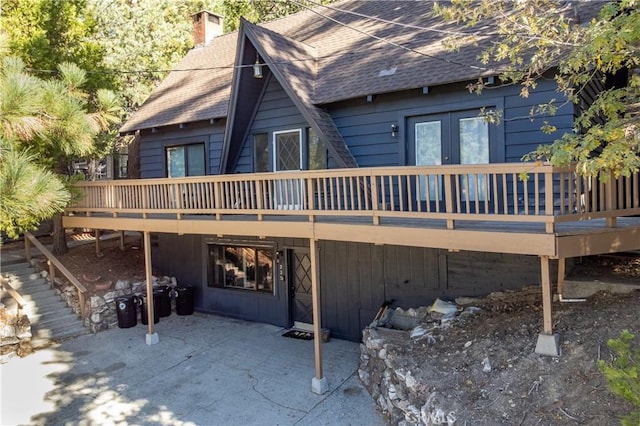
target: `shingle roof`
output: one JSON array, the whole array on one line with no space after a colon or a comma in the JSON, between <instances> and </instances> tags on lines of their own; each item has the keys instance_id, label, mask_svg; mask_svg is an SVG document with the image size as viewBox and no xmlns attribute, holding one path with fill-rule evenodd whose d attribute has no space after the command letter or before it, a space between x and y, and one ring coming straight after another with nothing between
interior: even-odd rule
<instances>
[{"instance_id":1,"label":"shingle roof","mask_svg":"<svg viewBox=\"0 0 640 426\"><path fill-rule=\"evenodd\" d=\"M374 94L473 80L481 76L495 75L497 70L484 69L476 59L482 49L481 44L464 46L455 53L443 48L442 41L450 30L460 30L453 24L444 24L440 18L431 17L432 1L375 1L347 0L330 5L335 9L320 7L259 25L283 36L273 47L271 53L291 75L291 83L302 93L306 93L310 102L317 105ZM122 132L227 116L238 32L215 38L210 44L190 51L122 128ZM311 50L315 53L316 61L306 61L301 56L308 55ZM428 30L397 26L393 22L420 27ZM372 16L392 22L385 22L369 19L361 16Z\"/></svg>"},{"instance_id":2,"label":"shingle roof","mask_svg":"<svg viewBox=\"0 0 640 426\"><path fill-rule=\"evenodd\" d=\"M276 76L287 92L291 94L292 100L311 124L327 143L335 159L344 167L357 167L357 163L347 146L330 115L325 110L313 104L313 85L315 81L317 56L315 50L309 46L265 28L245 22L243 22L243 30L254 44L264 58L268 58L269 68ZM226 135L224 143L229 143L230 135Z\"/></svg>"}]
</instances>

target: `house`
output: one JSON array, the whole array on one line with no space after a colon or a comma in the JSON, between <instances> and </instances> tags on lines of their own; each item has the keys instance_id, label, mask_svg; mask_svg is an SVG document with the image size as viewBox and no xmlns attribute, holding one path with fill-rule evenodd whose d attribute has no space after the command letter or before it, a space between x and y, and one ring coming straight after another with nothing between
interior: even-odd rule
<instances>
[{"instance_id":1,"label":"house","mask_svg":"<svg viewBox=\"0 0 640 426\"><path fill-rule=\"evenodd\" d=\"M237 32L221 35L222 17L204 11L194 16L197 47L191 50L120 130L140 137L140 180L80 183L86 197L68 209L64 226L145 231L153 267L195 287L195 309L287 327L311 325L328 329L334 337L357 341L386 299L405 308L430 304L438 297L485 295L492 291L541 284L545 303L543 336L552 336L551 317L552 267L562 282L566 258L640 248L640 221L624 217L640 213L638 175L604 184L575 176L574 170L520 162L522 156L557 137L540 132L543 118L561 132L572 132L576 110L559 95L552 79L542 79L527 99L520 96L518 87L501 85L497 78L500 70L483 67L476 59L487 39L451 52L441 42L456 27L430 16L431 2L397 1L343 1L258 25L243 20ZM530 108L554 97L560 106L554 116L530 119ZM469 92L466 85L481 78L495 85L480 96ZM484 109L503 111L503 120L497 125L488 124L479 114ZM322 379L319 342L316 338L316 378ZM520 172L529 172L530 180L519 180Z\"/></svg>"}]
</instances>

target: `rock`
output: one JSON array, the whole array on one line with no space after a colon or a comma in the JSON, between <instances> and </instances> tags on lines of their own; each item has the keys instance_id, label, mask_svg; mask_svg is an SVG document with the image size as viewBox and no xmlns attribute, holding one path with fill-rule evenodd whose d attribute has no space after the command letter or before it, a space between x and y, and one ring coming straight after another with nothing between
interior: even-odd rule
<instances>
[{"instance_id":1,"label":"rock","mask_svg":"<svg viewBox=\"0 0 640 426\"><path fill-rule=\"evenodd\" d=\"M485 357L482 362L483 366L483 372L487 373L492 371L492 369L489 358L487 357Z\"/></svg>"},{"instance_id":2,"label":"rock","mask_svg":"<svg viewBox=\"0 0 640 426\"><path fill-rule=\"evenodd\" d=\"M392 384L390 384L388 390L388 395L389 399L393 401L398 399L398 397L395 386Z\"/></svg>"},{"instance_id":3,"label":"rock","mask_svg":"<svg viewBox=\"0 0 640 426\"><path fill-rule=\"evenodd\" d=\"M129 281L125 280L118 280L115 285L115 290L127 290L131 288L131 285Z\"/></svg>"},{"instance_id":4,"label":"rock","mask_svg":"<svg viewBox=\"0 0 640 426\"><path fill-rule=\"evenodd\" d=\"M417 388L418 383L416 379L411 375L411 372L407 372L407 373L405 377L405 381L406 385L410 390L415 391Z\"/></svg>"},{"instance_id":5,"label":"rock","mask_svg":"<svg viewBox=\"0 0 640 426\"><path fill-rule=\"evenodd\" d=\"M104 301L104 302L109 303L113 301L114 299L120 295L119 292L115 291L114 291L106 293L103 297Z\"/></svg>"},{"instance_id":6,"label":"rock","mask_svg":"<svg viewBox=\"0 0 640 426\"><path fill-rule=\"evenodd\" d=\"M9 324L5 324L0 327L0 341L1 339L0 345L4 346L4 345L9 344L11 343L5 343L5 340L13 338L15 338L16 334L16 331L14 326Z\"/></svg>"},{"instance_id":7,"label":"rock","mask_svg":"<svg viewBox=\"0 0 640 426\"><path fill-rule=\"evenodd\" d=\"M412 331L411 329L410 338L418 338L424 336L427 332L427 330L420 326L416 326Z\"/></svg>"},{"instance_id":8,"label":"rock","mask_svg":"<svg viewBox=\"0 0 640 426\"><path fill-rule=\"evenodd\" d=\"M102 308L106 303L106 296L105 294L105 298L103 298L99 296L92 296L90 300L90 305L92 309L92 310L96 308Z\"/></svg>"},{"instance_id":9,"label":"rock","mask_svg":"<svg viewBox=\"0 0 640 426\"><path fill-rule=\"evenodd\" d=\"M43 278L47 278L48 276L48 272L46 270L42 270L40 273L40 276Z\"/></svg>"},{"instance_id":10,"label":"rock","mask_svg":"<svg viewBox=\"0 0 640 426\"><path fill-rule=\"evenodd\" d=\"M2 347L10 345L14 345L18 343L19 343L19 339L15 335L8 337L4 337L0 338L0 347Z\"/></svg>"}]
</instances>

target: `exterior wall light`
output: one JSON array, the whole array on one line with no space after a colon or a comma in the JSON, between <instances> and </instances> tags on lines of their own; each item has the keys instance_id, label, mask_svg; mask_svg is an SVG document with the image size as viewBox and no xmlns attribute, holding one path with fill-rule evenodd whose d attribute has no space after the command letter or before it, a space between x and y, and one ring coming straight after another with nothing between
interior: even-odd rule
<instances>
[{"instance_id":1,"label":"exterior wall light","mask_svg":"<svg viewBox=\"0 0 640 426\"><path fill-rule=\"evenodd\" d=\"M253 66L253 78L259 79L263 79L263 75L262 68L263 64L261 64L259 60L259 57L256 53L256 61L254 65Z\"/></svg>"},{"instance_id":2,"label":"exterior wall light","mask_svg":"<svg viewBox=\"0 0 640 426\"><path fill-rule=\"evenodd\" d=\"M391 127L391 136L394 137L396 136L399 129L399 126L396 124L392 124Z\"/></svg>"}]
</instances>

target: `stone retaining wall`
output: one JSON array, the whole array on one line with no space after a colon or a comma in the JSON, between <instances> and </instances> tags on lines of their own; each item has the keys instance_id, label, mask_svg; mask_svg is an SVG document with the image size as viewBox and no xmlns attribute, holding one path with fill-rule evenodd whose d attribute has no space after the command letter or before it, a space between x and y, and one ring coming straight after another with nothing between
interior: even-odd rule
<instances>
[{"instance_id":1,"label":"stone retaining wall","mask_svg":"<svg viewBox=\"0 0 640 426\"><path fill-rule=\"evenodd\" d=\"M438 378L424 377L415 355L416 348L426 348L437 341L437 334L442 332L454 321L472 314L477 308L458 310L455 305L442 302L441 307L450 312L444 314L425 307L405 311L401 309L391 310L382 318L363 331L363 340L358 370L360 379L390 424L407 426L412 425L455 425L456 416L444 396L432 391L430 384Z\"/></svg>"},{"instance_id":2,"label":"stone retaining wall","mask_svg":"<svg viewBox=\"0 0 640 426\"><path fill-rule=\"evenodd\" d=\"M26 315L22 315L18 316L9 312L5 309L4 305L0 303L0 364L8 362L12 358L16 356L22 357L27 355L32 352L31 340L32 336L30 321Z\"/></svg>"},{"instance_id":3,"label":"stone retaining wall","mask_svg":"<svg viewBox=\"0 0 640 426\"><path fill-rule=\"evenodd\" d=\"M137 282L132 284L128 281L124 280L120 280L116 282L114 290L107 293L103 296L96 295L91 297L87 302L87 316L85 319L85 326L89 327L90 331L93 333L117 326L118 323L115 299L121 296L133 295L142 296L146 295L146 282ZM152 277L154 287L163 286L168 286L175 289L177 283L175 277L165 277Z\"/></svg>"}]
</instances>

